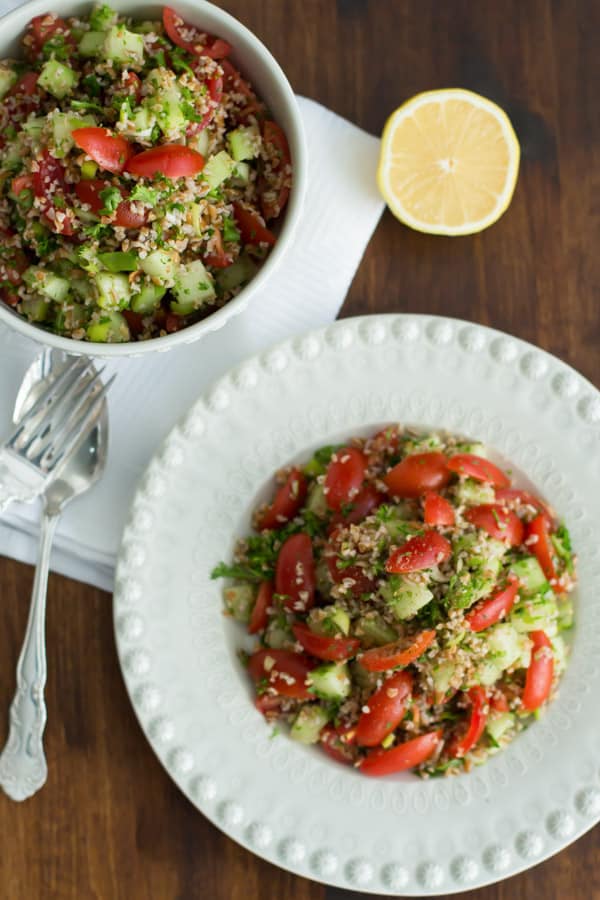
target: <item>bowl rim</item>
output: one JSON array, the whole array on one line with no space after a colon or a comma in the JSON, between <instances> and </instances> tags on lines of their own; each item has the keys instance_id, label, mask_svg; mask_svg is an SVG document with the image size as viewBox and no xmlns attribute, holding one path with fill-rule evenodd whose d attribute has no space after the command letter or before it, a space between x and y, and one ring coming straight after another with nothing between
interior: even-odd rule
<instances>
[{"instance_id":1,"label":"bowl rim","mask_svg":"<svg viewBox=\"0 0 600 900\"><path fill-rule=\"evenodd\" d=\"M307 181L307 152L305 132L296 96L285 73L266 45L245 25L228 12L207 0L197 1L190 4L197 12L198 20L206 10L243 40L254 55L260 57L270 71L270 75L277 84L290 119L287 136L292 149L294 181L278 240L257 274L231 301L202 320L175 333L142 341L107 344L79 341L55 334L30 323L0 300L0 322L36 343L55 348L71 355L113 359L145 356L158 352L167 352L175 347L190 344L225 326L228 321L245 310L251 301L266 285L292 243L302 212ZM0 16L0 24L5 37L4 44L15 38L22 32L25 22L47 10L52 4L44 0L30 0ZM133 13L149 6L165 4L150 4L141 0L127 0Z\"/></svg>"}]
</instances>

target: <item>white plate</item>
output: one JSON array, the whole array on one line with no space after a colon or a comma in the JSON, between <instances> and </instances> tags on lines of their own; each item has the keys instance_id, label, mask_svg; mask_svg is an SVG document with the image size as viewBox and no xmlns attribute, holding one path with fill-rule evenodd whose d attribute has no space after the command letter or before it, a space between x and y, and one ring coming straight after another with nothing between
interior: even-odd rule
<instances>
[{"instance_id":1,"label":"white plate","mask_svg":"<svg viewBox=\"0 0 600 900\"><path fill-rule=\"evenodd\" d=\"M344 320L321 332L291 340L233 370L198 401L152 461L135 498L119 558L114 608L118 649L126 683L142 727L163 765L187 797L223 831L258 855L293 872L334 885L385 894L433 895L483 885L519 872L560 850L600 819L600 727L597 698L600 694L600 542L597 535L600 518L600 395L586 380L555 358L523 342L489 329L450 319L398 315ZM386 779L369 779L284 736L275 737L251 704L249 682L235 655L242 632L221 615L221 584L210 580L212 566L231 555L236 537L248 531L250 513L277 468L325 443L395 421L450 430L481 439L515 463L568 522L580 559L572 658L556 701L544 717L484 766L467 775L424 781L408 774Z\"/></svg>"}]
</instances>

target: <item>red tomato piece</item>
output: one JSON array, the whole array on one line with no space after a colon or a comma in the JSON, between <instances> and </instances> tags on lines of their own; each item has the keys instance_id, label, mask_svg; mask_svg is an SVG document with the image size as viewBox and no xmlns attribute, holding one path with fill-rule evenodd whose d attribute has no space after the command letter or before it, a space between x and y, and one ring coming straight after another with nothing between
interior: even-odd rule
<instances>
[{"instance_id":1,"label":"red tomato piece","mask_svg":"<svg viewBox=\"0 0 600 900\"><path fill-rule=\"evenodd\" d=\"M467 730L463 736L454 738L450 743L448 749L449 755L454 758L462 758L474 747L481 737L485 728L488 714L488 700L487 693L483 687L475 686L468 690L467 695L471 703L471 710Z\"/></svg>"},{"instance_id":2,"label":"red tomato piece","mask_svg":"<svg viewBox=\"0 0 600 900\"><path fill-rule=\"evenodd\" d=\"M142 93L142 83L138 75L130 70L122 74L123 85L128 93L130 93L135 99L138 104L141 101Z\"/></svg>"},{"instance_id":3,"label":"red tomato piece","mask_svg":"<svg viewBox=\"0 0 600 900\"><path fill-rule=\"evenodd\" d=\"M547 519L545 514L540 514L531 522L527 525L527 536L525 540L525 544L535 555L546 577L551 584L557 580L557 574L554 559L554 555L553 546L549 534L549 529Z\"/></svg>"},{"instance_id":4,"label":"red tomato piece","mask_svg":"<svg viewBox=\"0 0 600 900\"><path fill-rule=\"evenodd\" d=\"M447 485L450 480L451 474L448 469L446 456L439 452L427 452L409 455L391 469L383 479L392 495L396 497L409 498L416 498L427 491L437 491Z\"/></svg>"},{"instance_id":5,"label":"red tomato piece","mask_svg":"<svg viewBox=\"0 0 600 900\"><path fill-rule=\"evenodd\" d=\"M490 698L489 702L490 708L497 712L505 712L509 711L509 705L506 696L501 690L496 689Z\"/></svg>"},{"instance_id":6,"label":"red tomato piece","mask_svg":"<svg viewBox=\"0 0 600 900\"><path fill-rule=\"evenodd\" d=\"M210 253L206 254L203 258L204 264L215 268L227 268L232 262L231 254L225 252L221 233L219 229L215 228L211 240L213 247Z\"/></svg>"},{"instance_id":7,"label":"red tomato piece","mask_svg":"<svg viewBox=\"0 0 600 900\"><path fill-rule=\"evenodd\" d=\"M21 76L21 77L10 90L6 96L11 96L22 95L28 97L32 97L36 92L38 88L38 83L39 73L33 72L27 72Z\"/></svg>"},{"instance_id":8,"label":"red tomato piece","mask_svg":"<svg viewBox=\"0 0 600 900\"><path fill-rule=\"evenodd\" d=\"M86 127L72 130L72 137L76 144L80 148L103 169L116 174L123 172L128 161L134 152L132 145L123 137L113 135L108 129L99 127Z\"/></svg>"},{"instance_id":9,"label":"red tomato piece","mask_svg":"<svg viewBox=\"0 0 600 900\"><path fill-rule=\"evenodd\" d=\"M384 501L385 497L371 484L365 484L349 504L349 509L344 511L342 510L333 514L330 522L333 527L361 522L368 516Z\"/></svg>"},{"instance_id":10,"label":"red tomato piece","mask_svg":"<svg viewBox=\"0 0 600 900\"><path fill-rule=\"evenodd\" d=\"M315 582L315 571L312 544L311 539L308 534L300 532L287 538L279 552L276 565L275 582L275 589L277 593L286 596L285 607L298 612L304 612L310 609L314 604Z\"/></svg>"},{"instance_id":11,"label":"red tomato piece","mask_svg":"<svg viewBox=\"0 0 600 900\"><path fill-rule=\"evenodd\" d=\"M405 670L393 675L384 682L382 686L369 697L367 704L368 711L362 711L356 727L356 743L361 746L372 747L377 746L387 735L392 733L403 719L409 699L412 693L413 681L411 674Z\"/></svg>"},{"instance_id":12,"label":"red tomato piece","mask_svg":"<svg viewBox=\"0 0 600 900\"><path fill-rule=\"evenodd\" d=\"M255 682L260 682L266 679L268 686L283 696L299 699L308 700L313 699L313 695L308 691L307 677L314 666L305 655L285 650L274 650L269 648L258 650L250 656L248 663L248 672Z\"/></svg>"},{"instance_id":13,"label":"red tomato piece","mask_svg":"<svg viewBox=\"0 0 600 900\"><path fill-rule=\"evenodd\" d=\"M195 176L204 169L205 161L202 155L189 147L178 144L163 144L141 152L130 158L127 162L125 167L128 172L138 176L151 178L157 174L172 179Z\"/></svg>"},{"instance_id":14,"label":"red tomato piece","mask_svg":"<svg viewBox=\"0 0 600 900\"><path fill-rule=\"evenodd\" d=\"M75 192L82 203L89 205L92 212L98 214L104 205L103 201L100 196L101 191L112 185L97 179L83 180L75 184ZM117 207L114 217L114 224L126 228L139 228L146 223L147 213L134 211L132 205L128 200L124 199ZM122 194L122 189L118 187Z\"/></svg>"},{"instance_id":15,"label":"red tomato piece","mask_svg":"<svg viewBox=\"0 0 600 900\"><path fill-rule=\"evenodd\" d=\"M464 453L460 453L452 456L448 462L448 468L453 472L484 482L489 483L498 488L508 488L510 485L510 480L506 474L494 464L485 458L474 454Z\"/></svg>"},{"instance_id":16,"label":"red tomato piece","mask_svg":"<svg viewBox=\"0 0 600 900\"><path fill-rule=\"evenodd\" d=\"M495 492L496 501L502 505L513 506L518 509L523 506L530 506L537 510L540 514L546 515L549 527L551 530L556 518L550 507L537 497L529 492L524 490L509 488L504 489L497 489Z\"/></svg>"},{"instance_id":17,"label":"red tomato piece","mask_svg":"<svg viewBox=\"0 0 600 900\"><path fill-rule=\"evenodd\" d=\"M429 492L425 494L424 505L424 520L427 525L438 526L449 526L455 524L455 516L454 509L449 501L436 492Z\"/></svg>"},{"instance_id":18,"label":"red tomato piece","mask_svg":"<svg viewBox=\"0 0 600 900\"><path fill-rule=\"evenodd\" d=\"M511 546L519 546L523 541L525 533L524 525L515 512L493 504L484 504L468 509L464 515L466 520L487 532L490 536Z\"/></svg>"},{"instance_id":19,"label":"red tomato piece","mask_svg":"<svg viewBox=\"0 0 600 900\"><path fill-rule=\"evenodd\" d=\"M401 639L392 643L370 649L360 656L360 663L362 667L371 672L379 672L402 666L407 666L420 657L434 642L436 634L434 629L428 629L421 632L411 639Z\"/></svg>"},{"instance_id":20,"label":"red tomato piece","mask_svg":"<svg viewBox=\"0 0 600 900\"><path fill-rule=\"evenodd\" d=\"M257 596L251 615L248 627L248 633L254 634L264 630L268 623L268 610L270 606L271 608L274 589L272 582L268 581L263 581L260 585Z\"/></svg>"},{"instance_id":21,"label":"red tomato piece","mask_svg":"<svg viewBox=\"0 0 600 900\"><path fill-rule=\"evenodd\" d=\"M480 602L464 617L472 631L477 632L481 631L496 623L510 612L515 603L518 594L519 584L517 579L512 579L509 584L495 593L491 597Z\"/></svg>"},{"instance_id":22,"label":"red tomato piece","mask_svg":"<svg viewBox=\"0 0 600 900\"><path fill-rule=\"evenodd\" d=\"M196 134L205 129L212 120L217 107L222 98L223 80L220 76L206 80L206 84L211 102L210 107L199 122L193 122L188 124L186 131L188 136Z\"/></svg>"},{"instance_id":23,"label":"red tomato piece","mask_svg":"<svg viewBox=\"0 0 600 900\"><path fill-rule=\"evenodd\" d=\"M452 548L448 540L436 531L432 530L410 538L401 546L392 551L386 565L386 571L390 573L408 573L430 568L449 559L452 553Z\"/></svg>"},{"instance_id":24,"label":"red tomato piece","mask_svg":"<svg viewBox=\"0 0 600 900\"><path fill-rule=\"evenodd\" d=\"M142 315L131 310L124 309L126 310L122 310L122 314L126 320L130 331L135 335L141 334L144 330L143 317Z\"/></svg>"},{"instance_id":25,"label":"red tomato piece","mask_svg":"<svg viewBox=\"0 0 600 900\"><path fill-rule=\"evenodd\" d=\"M74 42L70 34L67 23L62 19L50 13L33 17L29 25L31 40L31 48L34 54L39 54L42 50L46 42L56 35L61 34L65 36L65 40L73 46Z\"/></svg>"},{"instance_id":26,"label":"red tomato piece","mask_svg":"<svg viewBox=\"0 0 600 900\"><path fill-rule=\"evenodd\" d=\"M233 202L233 208L235 221L241 235L242 240L244 244L256 244L265 243L272 246L276 243L276 237L261 221L257 213L248 209L237 202Z\"/></svg>"},{"instance_id":27,"label":"red tomato piece","mask_svg":"<svg viewBox=\"0 0 600 900\"><path fill-rule=\"evenodd\" d=\"M322 748L332 759L343 764L353 764L356 757L356 750L353 746L347 729L326 725L322 730L320 734L320 743Z\"/></svg>"},{"instance_id":28,"label":"red tomato piece","mask_svg":"<svg viewBox=\"0 0 600 900\"><path fill-rule=\"evenodd\" d=\"M174 313L170 312L165 315L165 330L169 333L174 333L180 330L184 327L184 321L183 317Z\"/></svg>"},{"instance_id":29,"label":"red tomato piece","mask_svg":"<svg viewBox=\"0 0 600 900\"><path fill-rule=\"evenodd\" d=\"M525 710L532 712L539 708L548 698L551 690L554 671L554 659L551 642L544 631L534 631L529 633L529 637L533 642L531 662L526 674L525 686L522 698L522 705Z\"/></svg>"},{"instance_id":30,"label":"red tomato piece","mask_svg":"<svg viewBox=\"0 0 600 900\"><path fill-rule=\"evenodd\" d=\"M341 636L328 636L316 634L305 623L296 623L291 627L295 636L309 654L323 660L332 661L339 661L348 659L354 656L360 647L360 640Z\"/></svg>"},{"instance_id":31,"label":"red tomato piece","mask_svg":"<svg viewBox=\"0 0 600 900\"><path fill-rule=\"evenodd\" d=\"M242 77L240 73L232 64L228 59L223 59L220 63L224 73L224 86L227 91L242 95L250 99L255 99L255 95L249 83Z\"/></svg>"},{"instance_id":32,"label":"red tomato piece","mask_svg":"<svg viewBox=\"0 0 600 900\"><path fill-rule=\"evenodd\" d=\"M254 702L255 707L265 718L268 721L278 718L281 710L282 698L278 696L267 694L262 694L257 697Z\"/></svg>"},{"instance_id":33,"label":"red tomato piece","mask_svg":"<svg viewBox=\"0 0 600 900\"><path fill-rule=\"evenodd\" d=\"M364 480L367 464L365 456L355 448L344 448L334 453L328 466L325 478L324 487L325 496L328 507L337 512L345 505L351 503L358 494Z\"/></svg>"},{"instance_id":34,"label":"red tomato piece","mask_svg":"<svg viewBox=\"0 0 600 900\"><path fill-rule=\"evenodd\" d=\"M379 749L372 751L361 761L360 768L364 774L374 776L381 776L395 773L416 767L427 760L437 749L441 740L441 731L436 730L412 739L389 749Z\"/></svg>"},{"instance_id":35,"label":"red tomato piece","mask_svg":"<svg viewBox=\"0 0 600 900\"><path fill-rule=\"evenodd\" d=\"M307 481L303 473L297 468L293 468L289 473L284 484L279 487L272 502L260 516L257 523L260 530L278 528L295 517L305 501L307 490Z\"/></svg>"},{"instance_id":36,"label":"red tomato piece","mask_svg":"<svg viewBox=\"0 0 600 900\"><path fill-rule=\"evenodd\" d=\"M347 579L352 579L354 583L351 591L355 596L373 591L376 585L376 580L369 577L360 565L346 565L347 561L340 556L339 540L341 530L339 526L331 533L329 541L324 550L324 554L328 567L329 573L334 583L340 583Z\"/></svg>"},{"instance_id":37,"label":"red tomato piece","mask_svg":"<svg viewBox=\"0 0 600 900\"><path fill-rule=\"evenodd\" d=\"M30 190L33 186L33 177L29 174L24 174L15 177L11 183L11 192L17 196L24 190Z\"/></svg>"},{"instance_id":38,"label":"red tomato piece","mask_svg":"<svg viewBox=\"0 0 600 900\"><path fill-rule=\"evenodd\" d=\"M163 7L163 23L166 33L173 43L190 53L197 56L202 55L215 59L220 59L228 56L232 48L229 43L219 38L214 37L203 32L194 26L187 23L170 7Z\"/></svg>"},{"instance_id":39,"label":"red tomato piece","mask_svg":"<svg viewBox=\"0 0 600 900\"><path fill-rule=\"evenodd\" d=\"M270 154L271 165L274 172L279 173L281 177L277 179L278 185L270 180L262 186L261 205L261 210L266 221L279 216L283 210L288 200L290 191L287 168L291 162L291 156L287 139L283 131L278 124L270 120L263 122L263 140L266 148Z\"/></svg>"}]
</instances>

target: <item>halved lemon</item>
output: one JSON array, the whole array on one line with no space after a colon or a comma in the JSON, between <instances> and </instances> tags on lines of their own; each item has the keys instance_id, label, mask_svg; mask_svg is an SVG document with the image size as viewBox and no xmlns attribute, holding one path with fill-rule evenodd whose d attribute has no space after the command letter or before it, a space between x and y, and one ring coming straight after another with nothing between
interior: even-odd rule
<instances>
[{"instance_id":1,"label":"halved lemon","mask_svg":"<svg viewBox=\"0 0 600 900\"><path fill-rule=\"evenodd\" d=\"M460 89L446 89L422 93L409 100L396 110L387 121L383 134L380 161L377 176L380 190L393 214L411 228L428 233L452 236L479 232L495 222L509 206L517 180L520 156L520 146L510 121L504 111L491 101L471 91Z\"/></svg>"}]
</instances>

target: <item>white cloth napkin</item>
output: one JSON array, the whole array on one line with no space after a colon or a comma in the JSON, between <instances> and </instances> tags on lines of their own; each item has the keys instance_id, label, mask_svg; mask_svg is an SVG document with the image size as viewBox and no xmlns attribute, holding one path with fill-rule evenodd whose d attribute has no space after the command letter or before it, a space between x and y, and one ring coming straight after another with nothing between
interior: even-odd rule
<instances>
[{"instance_id":1,"label":"white cloth napkin","mask_svg":"<svg viewBox=\"0 0 600 900\"><path fill-rule=\"evenodd\" d=\"M308 142L309 176L303 218L294 243L260 296L252 300L248 308L219 331L194 344L141 359L123 359L107 365L107 373L119 373L109 395L110 441L108 464L101 482L67 508L56 535L51 567L55 571L111 591L115 558L126 516L137 481L160 442L200 394L218 377L243 359L287 337L328 323L336 317L366 246L384 207L375 185L379 141L313 101L298 98ZM10 430L13 402L23 375L40 347L0 324L0 438ZM40 506L36 504L11 506L0 520L0 554L30 563L35 560Z\"/></svg>"}]
</instances>

